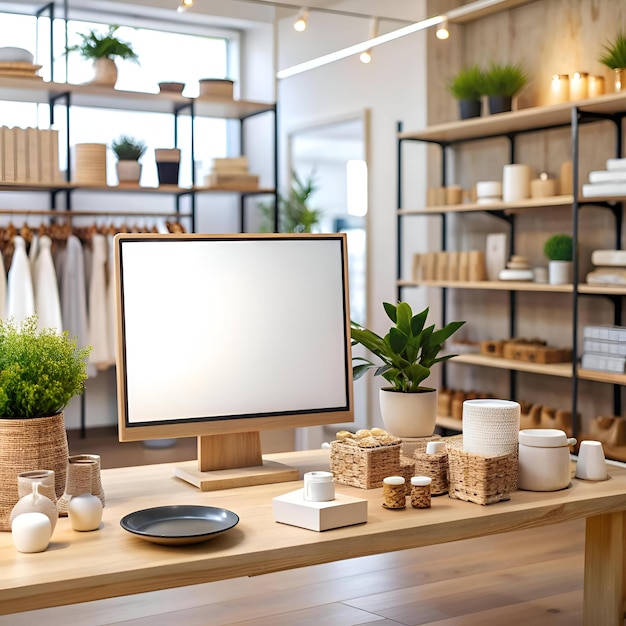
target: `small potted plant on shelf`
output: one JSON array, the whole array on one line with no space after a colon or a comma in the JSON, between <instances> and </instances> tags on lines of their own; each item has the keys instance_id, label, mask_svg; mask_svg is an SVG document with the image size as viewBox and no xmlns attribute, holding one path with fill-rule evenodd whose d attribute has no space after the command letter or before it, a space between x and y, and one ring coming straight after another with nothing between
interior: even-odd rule
<instances>
[{"instance_id":1,"label":"small potted plant on shelf","mask_svg":"<svg viewBox=\"0 0 626 626\"><path fill-rule=\"evenodd\" d=\"M603 52L598 61L613 70L615 75L615 91L618 92L626 88L626 34L622 31L617 33L614 41L606 43L603 47Z\"/></svg>"},{"instance_id":2,"label":"small potted plant on shelf","mask_svg":"<svg viewBox=\"0 0 626 626\"><path fill-rule=\"evenodd\" d=\"M490 114L494 114L504 112L511 111L512 107L512 99L525 85L528 81L528 76L524 68L519 64L500 64L492 63L484 73L484 93L488 96L489 110Z\"/></svg>"},{"instance_id":3,"label":"small potted plant on shelf","mask_svg":"<svg viewBox=\"0 0 626 626\"><path fill-rule=\"evenodd\" d=\"M383 303L386 314L393 323L385 337L381 337L372 331L352 322L351 327L352 345L361 344L381 361L378 365L363 357L353 357L353 376L355 380L374 368L374 375L381 375L392 386L381 388L379 396L382 417L388 432L400 437L422 437L432 435L436 424L437 406L437 389L421 385L430 376L430 368L436 363L448 360L456 355L438 356L446 340L464 325L464 321L451 322L436 331L434 325L426 326L429 307L414 316L409 303L401 302L396 305Z\"/></svg>"},{"instance_id":4,"label":"small potted plant on shelf","mask_svg":"<svg viewBox=\"0 0 626 626\"><path fill-rule=\"evenodd\" d=\"M549 261L548 267L549 281L550 284L567 284L572 282L573 241L571 236L566 234L554 234L544 243L544 253Z\"/></svg>"},{"instance_id":5,"label":"small potted plant on shelf","mask_svg":"<svg viewBox=\"0 0 626 626\"><path fill-rule=\"evenodd\" d=\"M477 117L481 117L481 97L484 93L484 77L482 69L477 65L473 65L462 69L448 81L447 89L459 103L460 118L465 119Z\"/></svg>"},{"instance_id":6,"label":"small potted plant on shelf","mask_svg":"<svg viewBox=\"0 0 626 626\"><path fill-rule=\"evenodd\" d=\"M126 135L122 135L111 143L111 147L118 160L117 165L117 169L118 179L120 183L139 183L141 172L141 165L138 160L143 156L147 148L146 144L142 141Z\"/></svg>"},{"instance_id":7,"label":"small potted plant on shelf","mask_svg":"<svg viewBox=\"0 0 626 626\"><path fill-rule=\"evenodd\" d=\"M83 393L89 347L80 348L67 332L61 334L53 329L38 330L36 315L19 322L0 320L0 530L10 530L9 519L11 510L18 500L16 475L22 472L49 469L55 471L55 490L58 498L64 493L68 448L63 411L73 396Z\"/></svg>"},{"instance_id":8,"label":"small potted plant on shelf","mask_svg":"<svg viewBox=\"0 0 626 626\"><path fill-rule=\"evenodd\" d=\"M114 86L117 79L117 68L115 58L127 59L138 63L138 56L132 48L131 44L118 39L115 34L119 26L111 25L103 35L92 29L87 34L79 33L80 43L67 47L67 53L77 51L83 58L93 61L94 77L90 84Z\"/></svg>"}]
</instances>

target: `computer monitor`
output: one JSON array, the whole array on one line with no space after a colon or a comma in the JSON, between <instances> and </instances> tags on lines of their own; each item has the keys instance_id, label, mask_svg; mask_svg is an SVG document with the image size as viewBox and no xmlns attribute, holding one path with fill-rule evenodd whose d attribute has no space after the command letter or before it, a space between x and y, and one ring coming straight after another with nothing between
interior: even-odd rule
<instances>
[{"instance_id":1,"label":"computer monitor","mask_svg":"<svg viewBox=\"0 0 626 626\"><path fill-rule=\"evenodd\" d=\"M174 473L204 490L297 479L297 471L261 459L260 430L353 422L351 351L346 239L344 234L250 234L244 235L158 234L120 234L115 237L115 257L117 312L117 374L120 441L198 436L198 464L179 467Z\"/></svg>"}]
</instances>

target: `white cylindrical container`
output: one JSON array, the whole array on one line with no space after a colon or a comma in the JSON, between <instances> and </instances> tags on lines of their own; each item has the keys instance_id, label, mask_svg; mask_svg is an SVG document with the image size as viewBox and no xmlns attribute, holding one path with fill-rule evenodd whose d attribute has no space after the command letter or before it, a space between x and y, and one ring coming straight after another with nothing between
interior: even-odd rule
<instances>
[{"instance_id":1,"label":"white cylindrical container","mask_svg":"<svg viewBox=\"0 0 626 626\"><path fill-rule=\"evenodd\" d=\"M518 485L519 489L534 491L553 491L563 489L569 486L571 476L570 453L569 446L575 444L576 440L568 437L564 431L556 429L527 429L519 431L519 452Z\"/></svg>"},{"instance_id":2,"label":"white cylindrical container","mask_svg":"<svg viewBox=\"0 0 626 626\"><path fill-rule=\"evenodd\" d=\"M502 190L504 202L513 202L523 200L530 197L530 189L531 171L529 165L519 164L510 164L503 167L503 179Z\"/></svg>"},{"instance_id":3,"label":"white cylindrical container","mask_svg":"<svg viewBox=\"0 0 626 626\"><path fill-rule=\"evenodd\" d=\"M332 473L324 471L312 471L304 474L304 499L310 501L321 502L334 500L335 496L335 486Z\"/></svg>"},{"instance_id":4,"label":"white cylindrical container","mask_svg":"<svg viewBox=\"0 0 626 626\"><path fill-rule=\"evenodd\" d=\"M587 440L581 442L579 448L575 474L576 478L597 481L606 480L608 477L606 462L601 441L595 441Z\"/></svg>"},{"instance_id":5,"label":"white cylindrical container","mask_svg":"<svg viewBox=\"0 0 626 626\"><path fill-rule=\"evenodd\" d=\"M18 515L14 518L11 525L13 542L18 552L29 553L43 552L48 547L52 532L50 520L45 514L38 512L29 512Z\"/></svg>"},{"instance_id":6,"label":"white cylindrical container","mask_svg":"<svg viewBox=\"0 0 626 626\"><path fill-rule=\"evenodd\" d=\"M520 417L520 406L518 402L496 399L464 400L463 407L462 423L463 437L463 449L468 452L482 456L499 456L517 452Z\"/></svg>"},{"instance_id":7,"label":"white cylindrical container","mask_svg":"<svg viewBox=\"0 0 626 626\"><path fill-rule=\"evenodd\" d=\"M85 493L77 496L72 496L67 506L68 514L72 528L77 531L92 531L98 529L102 518L103 508L101 500L96 496L89 493Z\"/></svg>"}]
</instances>

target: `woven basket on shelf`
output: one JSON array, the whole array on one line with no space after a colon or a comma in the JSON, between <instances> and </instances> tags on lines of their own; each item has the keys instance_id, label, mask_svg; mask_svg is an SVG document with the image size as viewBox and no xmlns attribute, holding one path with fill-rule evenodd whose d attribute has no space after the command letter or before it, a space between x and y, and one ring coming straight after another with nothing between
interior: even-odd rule
<instances>
[{"instance_id":1,"label":"woven basket on shelf","mask_svg":"<svg viewBox=\"0 0 626 626\"><path fill-rule=\"evenodd\" d=\"M449 488L448 483L448 455L447 451L430 454L416 450L414 457L414 461L415 475L427 476L431 478L431 495L442 495L448 493Z\"/></svg>"},{"instance_id":2,"label":"woven basket on shelf","mask_svg":"<svg viewBox=\"0 0 626 626\"><path fill-rule=\"evenodd\" d=\"M381 487L385 477L398 474L400 470L400 443L372 448L362 448L354 445L346 444L341 441L331 441L330 468L336 482L364 489L369 489Z\"/></svg>"},{"instance_id":3,"label":"woven basket on shelf","mask_svg":"<svg viewBox=\"0 0 626 626\"><path fill-rule=\"evenodd\" d=\"M517 489L518 461L518 453L487 457L481 456L462 450L462 438L454 441L446 441L447 446L449 474L449 497L484 505L509 499L509 493Z\"/></svg>"},{"instance_id":4,"label":"woven basket on shelf","mask_svg":"<svg viewBox=\"0 0 626 626\"><path fill-rule=\"evenodd\" d=\"M36 418L0 418L0 531L10 531L9 515L18 500L17 475L23 472L44 469L55 470L55 491L58 498L63 494L66 480L66 469L68 458L68 445L63 412L53 416Z\"/></svg>"}]
</instances>

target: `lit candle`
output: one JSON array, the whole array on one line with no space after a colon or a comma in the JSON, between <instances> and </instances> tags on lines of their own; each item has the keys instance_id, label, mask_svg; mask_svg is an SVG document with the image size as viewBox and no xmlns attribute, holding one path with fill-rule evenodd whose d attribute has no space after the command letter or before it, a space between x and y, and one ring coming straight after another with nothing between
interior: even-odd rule
<instances>
[{"instance_id":1,"label":"lit candle","mask_svg":"<svg viewBox=\"0 0 626 626\"><path fill-rule=\"evenodd\" d=\"M550 99L552 104L568 102L570 93L569 80L569 76L566 74L554 74L552 78Z\"/></svg>"},{"instance_id":2,"label":"lit candle","mask_svg":"<svg viewBox=\"0 0 626 626\"><path fill-rule=\"evenodd\" d=\"M570 79L570 99L575 101L585 99L588 97L588 74L585 72L575 72Z\"/></svg>"},{"instance_id":3,"label":"lit candle","mask_svg":"<svg viewBox=\"0 0 626 626\"><path fill-rule=\"evenodd\" d=\"M593 76L589 76L588 83L588 97L594 97L602 95L605 93L604 76L595 76L591 75Z\"/></svg>"}]
</instances>

